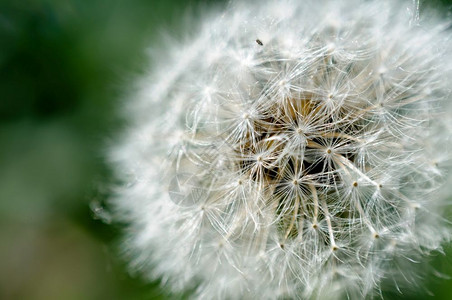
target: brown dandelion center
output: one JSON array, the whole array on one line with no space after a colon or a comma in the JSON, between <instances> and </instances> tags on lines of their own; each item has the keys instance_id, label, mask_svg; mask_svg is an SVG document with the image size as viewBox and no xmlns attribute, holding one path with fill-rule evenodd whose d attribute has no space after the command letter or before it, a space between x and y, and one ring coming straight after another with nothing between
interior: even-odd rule
<instances>
[{"instance_id":1,"label":"brown dandelion center","mask_svg":"<svg viewBox=\"0 0 452 300\"><path fill-rule=\"evenodd\" d=\"M325 199L336 184L340 183L341 179L337 174L337 168L341 168L341 159L353 162L354 155L349 153L345 154L333 154L333 148L337 145L349 145L354 141L349 137L353 135L354 128L349 125L342 128L334 122L333 113L326 111L324 102L318 100L312 96L287 99L281 102L275 102L273 107L257 115L266 116L261 119L252 119L254 134L248 134L246 142L237 147L238 166L242 174L264 187L268 193L268 205L274 207L280 221L281 232L285 238L295 237L304 225L302 220L312 220L312 228L317 229L316 221L324 218L319 202ZM315 129L306 132L299 126L303 124L308 124ZM302 141L297 137L301 134L305 137ZM357 188L358 182L353 182L353 186ZM249 118L248 113L243 116ZM333 98L331 93L328 98ZM302 179L294 179L295 176Z\"/></svg>"}]
</instances>

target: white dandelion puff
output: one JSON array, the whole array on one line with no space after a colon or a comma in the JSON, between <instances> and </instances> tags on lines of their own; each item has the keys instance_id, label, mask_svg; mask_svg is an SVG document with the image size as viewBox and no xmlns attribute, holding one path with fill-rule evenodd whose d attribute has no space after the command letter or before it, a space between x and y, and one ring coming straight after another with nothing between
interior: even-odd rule
<instances>
[{"instance_id":1,"label":"white dandelion puff","mask_svg":"<svg viewBox=\"0 0 452 300\"><path fill-rule=\"evenodd\" d=\"M442 215L447 202L446 175L451 166L451 122L452 46L448 23L429 12L419 14L418 1L394 1L323 1L235 1L219 16L206 17L201 23L196 38L167 47L167 58L156 57L162 63L142 80L136 98L128 103L127 118L131 124L121 143L112 149L111 159L124 185L115 191L113 220L129 224L124 245L133 270L138 270L149 279L161 279L173 293L191 289L194 297L213 299L340 298L346 296L357 299L380 292L383 284L389 283L398 288L416 282L412 265L450 239L450 229Z\"/></svg>"}]
</instances>

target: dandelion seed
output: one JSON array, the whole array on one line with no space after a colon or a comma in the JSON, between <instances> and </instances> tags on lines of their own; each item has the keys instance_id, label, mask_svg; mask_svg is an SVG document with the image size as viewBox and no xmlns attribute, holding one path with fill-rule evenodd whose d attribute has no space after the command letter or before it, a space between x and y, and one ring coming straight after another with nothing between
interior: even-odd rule
<instances>
[{"instance_id":1,"label":"dandelion seed","mask_svg":"<svg viewBox=\"0 0 452 300\"><path fill-rule=\"evenodd\" d=\"M182 47L169 45L167 59L156 57L163 64L142 80L144 87L130 106L136 107L126 116L133 122L122 143L112 149L112 159L119 177L125 182L112 201L115 208L113 220L126 222L129 226L124 247L134 271L138 270L151 279L162 279L172 292L194 291L193 297L209 299L347 298L358 299L380 293L386 283L403 292L404 283L411 288L417 281L412 265L450 239L450 229L441 217L449 195L446 182L451 165L452 101L450 87L452 80L452 42L447 23L426 12L418 15L418 1L361 0L327 1L234 1L221 16L202 21L198 36ZM249 36L258 36L269 43L265 47L258 47L249 41ZM260 39L256 39L257 46L265 45Z\"/></svg>"}]
</instances>

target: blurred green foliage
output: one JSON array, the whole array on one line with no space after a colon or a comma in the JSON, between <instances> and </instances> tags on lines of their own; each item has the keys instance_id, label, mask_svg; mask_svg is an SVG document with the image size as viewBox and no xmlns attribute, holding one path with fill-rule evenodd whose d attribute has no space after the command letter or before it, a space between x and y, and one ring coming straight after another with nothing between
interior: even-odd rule
<instances>
[{"instance_id":1,"label":"blurred green foliage","mask_svg":"<svg viewBox=\"0 0 452 300\"><path fill-rule=\"evenodd\" d=\"M92 208L100 209L108 194L108 184L113 180L104 159L105 147L122 125L117 117L118 102L132 77L146 69L146 48L156 42L159 30L163 28L168 32L177 32L179 20L186 8L197 4L189 1L137 0L37 0L0 2L0 299L165 299L165 292L158 287L158 283L146 284L138 278L130 278L124 265L118 258L115 242L119 235L119 229L105 224L93 215ZM452 299L452 280L431 279L427 280L428 288L440 299ZM452 276L451 249L447 258L439 255L433 261L435 269ZM388 298L401 298L398 294L387 294ZM452 1L442 0L447 5ZM421 294L419 300L427 296Z\"/></svg>"}]
</instances>

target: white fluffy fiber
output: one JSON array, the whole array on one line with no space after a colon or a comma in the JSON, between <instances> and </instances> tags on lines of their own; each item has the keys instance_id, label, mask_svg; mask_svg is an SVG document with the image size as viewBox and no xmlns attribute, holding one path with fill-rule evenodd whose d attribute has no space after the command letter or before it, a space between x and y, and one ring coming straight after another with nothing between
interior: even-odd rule
<instances>
[{"instance_id":1,"label":"white fluffy fiber","mask_svg":"<svg viewBox=\"0 0 452 300\"><path fill-rule=\"evenodd\" d=\"M379 291L383 280L396 286L415 283L412 262L439 248L450 237L450 229L441 216L451 190L443 187L451 156L451 104L452 68L449 24L426 12L417 17L411 1L284 1L242 1L230 4L224 12L202 19L198 34L169 44L164 55L156 56L157 65L140 82L137 94L126 102L128 119L131 124L120 143L113 147L111 157L117 174L124 184L116 189L113 202L116 220L129 224L123 246L134 269L151 279L161 279L170 291L194 290L193 297L207 299L341 298L345 296L358 299Z\"/></svg>"}]
</instances>

